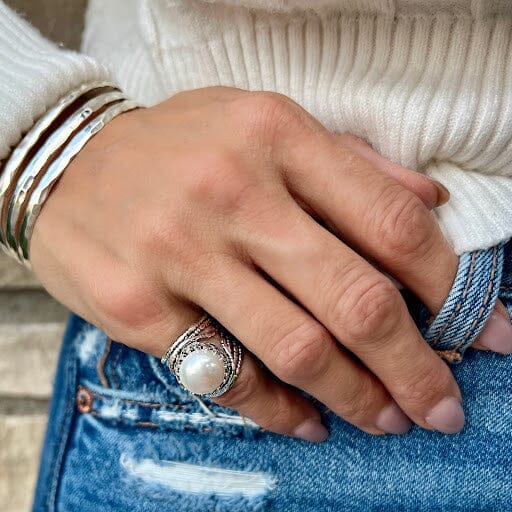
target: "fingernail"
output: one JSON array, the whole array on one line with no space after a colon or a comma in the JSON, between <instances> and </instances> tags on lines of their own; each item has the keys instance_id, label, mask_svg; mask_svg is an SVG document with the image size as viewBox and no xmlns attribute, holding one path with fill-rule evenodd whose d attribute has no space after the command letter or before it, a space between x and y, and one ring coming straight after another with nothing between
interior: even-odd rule
<instances>
[{"instance_id":1,"label":"fingernail","mask_svg":"<svg viewBox=\"0 0 512 512\"><path fill-rule=\"evenodd\" d=\"M438 181L434 179L430 178L431 180L435 185L437 189L437 198L436 205L434 206L438 207L443 205L447 203L450 199L450 193L448 189L442 184Z\"/></svg>"},{"instance_id":2,"label":"fingernail","mask_svg":"<svg viewBox=\"0 0 512 512\"><path fill-rule=\"evenodd\" d=\"M426 418L428 424L435 429L443 433L452 434L460 432L464 428L465 417L463 409L458 400L453 397L447 397L442 400L434 407L430 411Z\"/></svg>"},{"instance_id":3,"label":"fingernail","mask_svg":"<svg viewBox=\"0 0 512 512\"><path fill-rule=\"evenodd\" d=\"M493 312L484 329L481 333L478 339L479 343L492 351L503 354L512 354L512 326L510 322L500 314L496 312Z\"/></svg>"},{"instance_id":4,"label":"fingernail","mask_svg":"<svg viewBox=\"0 0 512 512\"><path fill-rule=\"evenodd\" d=\"M307 441L315 443L319 443L324 441L329 437L329 432L323 424L316 420L312 419L308 419L301 424L293 430L292 435L295 437L300 438Z\"/></svg>"},{"instance_id":5,"label":"fingernail","mask_svg":"<svg viewBox=\"0 0 512 512\"><path fill-rule=\"evenodd\" d=\"M376 426L383 431L390 434L403 434L409 431L413 424L412 422L399 407L394 401L383 408L376 420Z\"/></svg>"}]
</instances>

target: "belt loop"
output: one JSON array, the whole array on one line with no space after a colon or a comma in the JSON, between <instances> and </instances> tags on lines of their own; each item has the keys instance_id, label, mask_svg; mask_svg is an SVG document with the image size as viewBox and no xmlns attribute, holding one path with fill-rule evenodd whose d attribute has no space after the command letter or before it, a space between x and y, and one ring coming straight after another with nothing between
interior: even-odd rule
<instances>
[{"instance_id":1,"label":"belt loop","mask_svg":"<svg viewBox=\"0 0 512 512\"><path fill-rule=\"evenodd\" d=\"M499 292L502 277L504 261L504 243L488 249L461 254L457 275L449 295L437 316L430 321L424 322L421 330L425 339L440 356L452 363L457 363L461 361L465 350L475 341L485 325L494 308ZM422 315L424 321L430 313L424 311Z\"/></svg>"}]
</instances>

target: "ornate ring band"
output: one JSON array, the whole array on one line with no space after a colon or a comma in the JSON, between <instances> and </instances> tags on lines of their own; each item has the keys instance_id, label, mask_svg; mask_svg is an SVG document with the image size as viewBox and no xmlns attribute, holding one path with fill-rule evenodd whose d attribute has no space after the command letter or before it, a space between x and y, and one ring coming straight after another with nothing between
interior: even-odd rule
<instances>
[{"instance_id":1,"label":"ornate ring band","mask_svg":"<svg viewBox=\"0 0 512 512\"><path fill-rule=\"evenodd\" d=\"M169 348L161 360L175 376L179 384L192 394L203 397L218 397L227 392L233 385L240 371L243 353L243 347L225 328L209 315L205 316L180 336Z\"/></svg>"}]
</instances>

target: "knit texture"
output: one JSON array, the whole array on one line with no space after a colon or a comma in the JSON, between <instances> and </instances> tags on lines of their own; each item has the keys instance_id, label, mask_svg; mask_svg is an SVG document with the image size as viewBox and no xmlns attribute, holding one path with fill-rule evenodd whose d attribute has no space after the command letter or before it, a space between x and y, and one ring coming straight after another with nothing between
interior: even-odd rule
<instances>
[{"instance_id":1,"label":"knit texture","mask_svg":"<svg viewBox=\"0 0 512 512\"><path fill-rule=\"evenodd\" d=\"M508 0L204 0L210 3L221 3L239 6L243 6L254 9L263 9L275 12L283 11L288 12L295 10L308 10L320 12L327 10L336 10L345 12L374 13L393 15L402 14L426 13L433 14L443 11L447 11L457 14L471 14L478 17L492 16L496 14L512 14L512 3Z\"/></svg>"},{"instance_id":2,"label":"knit texture","mask_svg":"<svg viewBox=\"0 0 512 512\"><path fill-rule=\"evenodd\" d=\"M29 129L40 116L62 96L80 84L96 80L108 79L109 74L105 68L89 57L60 49L40 36L38 32L0 1L0 160L6 157L12 147L18 143L23 133Z\"/></svg>"},{"instance_id":3,"label":"knit texture","mask_svg":"<svg viewBox=\"0 0 512 512\"><path fill-rule=\"evenodd\" d=\"M451 202L436 211L443 230L458 253L487 247L512 237L512 2L506 0L221 0L90 0L83 49L98 62L104 63L124 90L142 103L152 105L179 91L215 85L237 86L244 89L280 91L301 104L333 132L349 131L363 138L388 159L430 175L447 185L452 194ZM61 95L76 84L107 75L101 66L86 57L58 50L37 35L0 3L0 61L3 71L0 104L0 159L40 114Z\"/></svg>"},{"instance_id":4,"label":"knit texture","mask_svg":"<svg viewBox=\"0 0 512 512\"><path fill-rule=\"evenodd\" d=\"M398 163L433 176L447 186L452 195L450 203L436 210L442 229L458 253L489 247L512 237L512 2L501 0L316 0L229 0L222 2L191 0L125 0L122 30L112 30L114 15L121 10L119 1L91 0L84 49L101 60L108 56L108 64L122 85L148 105L183 90L216 85L236 86L244 89L278 91L296 100L333 132L349 131L367 140L381 154ZM125 45L138 49L131 52L106 51ZM144 69L144 76L133 69Z\"/></svg>"}]
</instances>

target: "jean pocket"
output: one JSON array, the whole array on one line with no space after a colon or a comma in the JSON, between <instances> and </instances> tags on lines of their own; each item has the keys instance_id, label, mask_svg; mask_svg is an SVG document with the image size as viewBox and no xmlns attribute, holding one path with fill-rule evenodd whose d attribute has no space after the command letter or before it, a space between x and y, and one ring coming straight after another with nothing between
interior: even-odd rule
<instances>
[{"instance_id":1,"label":"jean pocket","mask_svg":"<svg viewBox=\"0 0 512 512\"><path fill-rule=\"evenodd\" d=\"M260 429L255 423L231 410L220 406L209 400L200 398L188 393L179 385L174 377L158 359L109 339L103 332L85 321L80 321L74 339L78 361L79 383L76 395L77 412L91 415L108 422L129 426L154 428L172 430L185 430L206 433L240 436L254 436Z\"/></svg>"}]
</instances>

